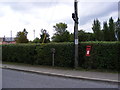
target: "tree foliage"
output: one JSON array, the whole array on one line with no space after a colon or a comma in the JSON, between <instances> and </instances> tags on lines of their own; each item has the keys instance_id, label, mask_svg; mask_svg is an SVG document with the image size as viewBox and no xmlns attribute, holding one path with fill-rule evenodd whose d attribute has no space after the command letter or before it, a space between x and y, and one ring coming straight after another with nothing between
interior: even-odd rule
<instances>
[{"instance_id":1,"label":"tree foliage","mask_svg":"<svg viewBox=\"0 0 120 90\"><path fill-rule=\"evenodd\" d=\"M42 29L41 30L40 39L40 43L49 43L50 41L50 37L49 39L50 36L48 32L46 31L48 30Z\"/></svg>"},{"instance_id":2,"label":"tree foliage","mask_svg":"<svg viewBox=\"0 0 120 90\"><path fill-rule=\"evenodd\" d=\"M115 29L115 23L112 17L109 19L109 23L107 25L107 22L104 22L103 24L103 28L101 31L101 26L99 20L98 19L94 20L92 29L94 33L95 37L96 40L99 41L116 41L116 35L118 38L119 34L118 36L119 30L120 29ZM119 20L119 19L118 18L118 20ZM118 31L118 32L117 33L117 31Z\"/></svg>"},{"instance_id":3,"label":"tree foliage","mask_svg":"<svg viewBox=\"0 0 120 90\"><path fill-rule=\"evenodd\" d=\"M112 16L109 20L109 26L110 34L109 32L110 38L109 36L110 40L111 41L115 41L116 40L115 35L115 24L113 18L112 20Z\"/></svg>"},{"instance_id":4,"label":"tree foliage","mask_svg":"<svg viewBox=\"0 0 120 90\"><path fill-rule=\"evenodd\" d=\"M83 30L78 30L78 38L79 42L83 41L81 42L86 41L95 41L95 37L93 33L87 32L86 32ZM74 34L72 32L70 35L70 42L74 42Z\"/></svg>"},{"instance_id":5,"label":"tree foliage","mask_svg":"<svg viewBox=\"0 0 120 90\"><path fill-rule=\"evenodd\" d=\"M67 29L67 24L63 23L59 22L61 23L58 23L54 26L53 27L55 31L55 33L52 38L52 41L57 42L69 42L70 40L70 35L69 31L65 30Z\"/></svg>"},{"instance_id":6,"label":"tree foliage","mask_svg":"<svg viewBox=\"0 0 120 90\"><path fill-rule=\"evenodd\" d=\"M61 22L59 23L58 23L55 25L53 27L56 32L55 34L61 35L65 32L67 28L67 24Z\"/></svg>"},{"instance_id":7,"label":"tree foliage","mask_svg":"<svg viewBox=\"0 0 120 90\"><path fill-rule=\"evenodd\" d=\"M109 28L107 22L105 22L103 23L103 27L104 39L106 41L110 41L110 37L109 32L110 34Z\"/></svg>"},{"instance_id":8,"label":"tree foliage","mask_svg":"<svg viewBox=\"0 0 120 90\"><path fill-rule=\"evenodd\" d=\"M79 30L78 32L78 36L79 42L84 41L94 41L95 39L94 34L93 33L89 33L82 30Z\"/></svg>"},{"instance_id":9,"label":"tree foliage","mask_svg":"<svg viewBox=\"0 0 120 90\"><path fill-rule=\"evenodd\" d=\"M33 41L32 43L40 43L40 40L37 36Z\"/></svg>"},{"instance_id":10,"label":"tree foliage","mask_svg":"<svg viewBox=\"0 0 120 90\"><path fill-rule=\"evenodd\" d=\"M28 43L27 35L28 33L24 27L24 29L21 33L21 31L18 32L16 38L15 39L17 43Z\"/></svg>"},{"instance_id":11,"label":"tree foliage","mask_svg":"<svg viewBox=\"0 0 120 90\"><path fill-rule=\"evenodd\" d=\"M92 29L94 33L95 37L97 41L101 41L102 37L103 37L102 34L100 22L97 18L96 21L95 19L93 25Z\"/></svg>"}]
</instances>

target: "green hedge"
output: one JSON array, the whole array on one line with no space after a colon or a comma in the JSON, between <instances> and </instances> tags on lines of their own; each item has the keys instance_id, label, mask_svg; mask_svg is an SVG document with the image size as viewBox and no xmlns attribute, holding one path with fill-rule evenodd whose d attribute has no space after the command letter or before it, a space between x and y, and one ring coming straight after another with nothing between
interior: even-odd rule
<instances>
[{"instance_id":1,"label":"green hedge","mask_svg":"<svg viewBox=\"0 0 120 90\"><path fill-rule=\"evenodd\" d=\"M17 45L12 44L10 45L3 45L2 48L2 57L3 55L2 60L8 62L6 61L10 62L14 62L23 63L33 64L35 60L35 54L36 56L35 50L36 46L34 45L20 44L15 44Z\"/></svg>"},{"instance_id":2,"label":"green hedge","mask_svg":"<svg viewBox=\"0 0 120 90\"><path fill-rule=\"evenodd\" d=\"M70 67L71 67L73 66L74 54L73 50L74 52L73 48L74 50L73 43L55 43L53 44L46 44L41 46L37 46L36 48L37 54L36 59L38 64L45 65L52 65L52 55L51 48L55 48L56 52L55 50L55 66Z\"/></svg>"},{"instance_id":3,"label":"green hedge","mask_svg":"<svg viewBox=\"0 0 120 90\"><path fill-rule=\"evenodd\" d=\"M3 61L16 62L32 64L45 65L52 65L52 57L51 48L55 48L56 49L55 56L55 66L68 67L74 67L74 44L72 43L51 43L42 45L38 44L25 44L7 45L3 45L2 48ZM79 67L95 69L107 69L116 70L120 64L120 57L119 59L120 53L120 42L83 42L79 44ZM85 56L86 52L86 47L87 45L91 45L92 46L91 53L90 51L91 56L87 57Z\"/></svg>"},{"instance_id":4,"label":"green hedge","mask_svg":"<svg viewBox=\"0 0 120 90\"><path fill-rule=\"evenodd\" d=\"M100 69L113 69L111 70L116 69L114 70L118 69L119 64L120 65L119 61L120 62L119 56L120 52L119 49L120 51L120 43L118 42L96 42L92 43L94 42L90 43L91 42L87 43L81 43L80 49L82 53L79 53L80 58L81 56L81 61L80 66L85 68ZM91 45L92 46L91 53L90 51L91 56L87 57L84 55L86 50L85 50L87 45Z\"/></svg>"}]
</instances>

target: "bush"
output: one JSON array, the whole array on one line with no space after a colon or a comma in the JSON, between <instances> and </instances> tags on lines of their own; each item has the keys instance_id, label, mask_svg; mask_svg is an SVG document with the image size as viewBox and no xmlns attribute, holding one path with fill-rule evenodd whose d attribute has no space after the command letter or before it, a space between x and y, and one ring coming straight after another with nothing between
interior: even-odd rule
<instances>
[{"instance_id":1,"label":"bush","mask_svg":"<svg viewBox=\"0 0 120 90\"><path fill-rule=\"evenodd\" d=\"M18 44L14 45L13 44L9 45L2 45L2 57L3 55L2 59L3 61L14 62L23 63L34 64L35 59L34 55L35 57L35 45L23 44Z\"/></svg>"},{"instance_id":2,"label":"bush","mask_svg":"<svg viewBox=\"0 0 120 90\"><path fill-rule=\"evenodd\" d=\"M73 65L73 60L74 56L73 49L73 43L54 43L52 44L48 44L42 45L40 48L39 45L36 49L37 53L37 63L43 65L52 65L52 55L51 48L55 48L55 66L70 67L74 66Z\"/></svg>"},{"instance_id":3,"label":"bush","mask_svg":"<svg viewBox=\"0 0 120 90\"><path fill-rule=\"evenodd\" d=\"M2 48L3 54L2 52L3 57L3 61L14 62L26 63L30 64L47 65L52 65L52 55L51 48L55 48L56 52L55 53L55 66L66 67L74 67L74 44L72 43L50 43L48 44L42 44L44 45L36 44L25 44L7 45L3 45ZM120 65L120 58L118 57L120 54L120 42L83 42L79 43L79 57L78 61L79 63L79 67L95 69L108 69L115 70L120 69L118 66ZM92 46L90 54L90 56L86 56L86 47L87 45L91 45Z\"/></svg>"},{"instance_id":4,"label":"bush","mask_svg":"<svg viewBox=\"0 0 120 90\"><path fill-rule=\"evenodd\" d=\"M82 53L83 52L81 55L81 57L83 61L81 62L81 66L85 68L100 69L113 69L111 70L116 69L118 69L118 65L119 67L118 62L120 61L118 56L119 54L120 43L116 42L94 42L95 43L91 42L93 43L81 43L82 48L81 46ZM91 45L92 47L90 54L91 52L91 56L87 57L84 55L82 54L84 53L85 55L84 51L86 51L85 49L85 45L86 47L87 45Z\"/></svg>"}]
</instances>

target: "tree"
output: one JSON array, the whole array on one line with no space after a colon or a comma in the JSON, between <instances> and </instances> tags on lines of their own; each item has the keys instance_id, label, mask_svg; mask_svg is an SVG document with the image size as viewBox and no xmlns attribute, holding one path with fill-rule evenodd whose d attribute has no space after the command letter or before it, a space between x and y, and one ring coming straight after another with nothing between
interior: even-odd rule
<instances>
[{"instance_id":1,"label":"tree","mask_svg":"<svg viewBox=\"0 0 120 90\"><path fill-rule=\"evenodd\" d=\"M79 42L84 41L95 41L95 38L93 33L86 32L83 30L79 30L78 33Z\"/></svg>"},{"instance_id":2,"label":"tree","mask_svg":"<svg viewBox=\"0 0 120 90\"><path fill-rule=\"evenodd\" d=\"M118 41L120 41L120 20L119 17L116 23L116 31L115 29L116 36Z\"/></svg>"},{"instance_id":3,"label":"tree","mask_svg":"<svg viewBox=\"0 0 120 90\"><path fill-rule=\"evenodd\" d=\"M87 35L86 37L85 31L81 30L78 31L78 36L79 42L84 41L88 40L87 39Z\"/></svg>"},{"instance_id":4,"label":"tree","mask_svg":"<svg viewBox=\"0 0 120 90\"><path fill-rule=\"evenodd\" d=\"M56 34L62 35L60 34L62 34L66 31L67 27L67 24L61 22L59 23L58 23L54 26L53 27L56 32Z\"/></svg>"},{"instance_id":5,"label":"tree","mask_svg":"<svg viewBox=\"0 0 120 90\"><path fill-rule=\"evenodd\" d=\"M95 41L95 38L94 33L87 32L89 33L85 33L86 37L87 37L86 41Z\"/></svg>"},{"instance_id":6,"label":"tree","mask_svg":"<svg viewBox=\"0 0 120 90\"><path fill-rule=\"evenodd\" d=\"M21 31L16 33L18 34L17 35L15 39L17 43L28 43L27 35L28 33L24 27L24 29L21 33Z\"/></svg>"},{"instance_id":7,"label":"tree","mask_svg":"<svg viewBox=\"0 0 120 90\"><path fill-rule=\"evenodd\" d=\"M115 35L115 28L114 19L113 21L112 16L109 20L109 25L110 35L109 33L110 37L110 41L115 41L116 40Z\"/></svg>"},{"instance_id":8,"label":"tree","mask_svg":"<svg viewBox=\"0 0 120 90\"><path fill-rule=\"evenodd\" d=\"M70 35L69 31L65 30L67 29L67 24L63 23L58 23L54 26L53 27L56 33L53 35L52 40L54 42L66 42L70 41Z\"/></svg>"},{"instance_id":9,"label":"tree","mask_svg":"<svg viewBox=\"0 0 120 90\"><path fill-rule=\"evenodd\" d=\"M69 42L70 40L70 33L67 31L66 31L62 34L54 34L53 38L52 36L52 41L55 42Z\"/></svg>"},{"instance_id":10,"label":"tree","mask_svg":"<svg viewBox=\"0 0 120 90\"><path fill-rule=\"evenodd\" d=\"M50 37L49 39L50 36L47 31L48 30L42 29L41 30L40 39L40 43L49 43L50 41Z\"/></svg>"},{"instance_id":11,"label":"tree","mask_svg":"<svg viewBox=\"0 0 120 90\"><path fill-rule=\"evenodd\" d=\"M74 42L74 34L72 32L70 35L70 42Z\"/></svg>"},{"instance_id":12,"label":"tree","mask_svg":"<svg viewBox=\"0 0 120 90\"><path fill-rule=\"evenodd\" d=\"M94 33L96 40L101 41L103 36L102 35L101 27L100 23L98 19L94 20L94 21L92 29Z\"/></svg>"},{"instance_id":13,"label":"tree","mask_svg":"<svg viewBox=\"0 0 120 90\"><path fill-rule=\"evenodd\" d=\"M33 41L33 43L40 43L40 40L37 36Z\"/></svg>"},{"instance_id":14,"label":"tree","mask_svg":"<svg viewBox=\"0 0 120 90\"><path fill-rule=\"evenodd\" d=\"M110 41L110 33L109 28L107 22L104 22L103 25L103 29L104 37L104 41Z\"/></svg>"},{"instance_id":15,"label":"tree","mask_svg":"<svg viewBox=\"0 0 120 90\"><path fill-rule=\"evenodd\" d=\"M86 41L95 41L95 39L94 34L89 32L85 32L84 30L78 30L78 36L79 42L83 41L81 42ZM72 32L70 35L70 42L74 42L74 34Z\"/></svg>"}]
</instances>

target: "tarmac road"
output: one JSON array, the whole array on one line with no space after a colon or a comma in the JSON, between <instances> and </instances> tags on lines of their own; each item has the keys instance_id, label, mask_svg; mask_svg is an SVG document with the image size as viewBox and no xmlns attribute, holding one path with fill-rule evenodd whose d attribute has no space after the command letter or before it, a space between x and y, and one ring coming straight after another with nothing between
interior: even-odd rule
<instances>
[{"instance_id":1,"label":"tarmac road","mask_svg":"<svg viewBox=\"0 0 120 90\"><path fill-rule=\"evenodd\" d=\"M25 72L12 70L6 69L2 69L2 88L118 88L118 85L116 84L104 82L86 81L88 80L73 79L60 77L53 76L43 75L32 73Z\"/></svg>"}]
</instances>

